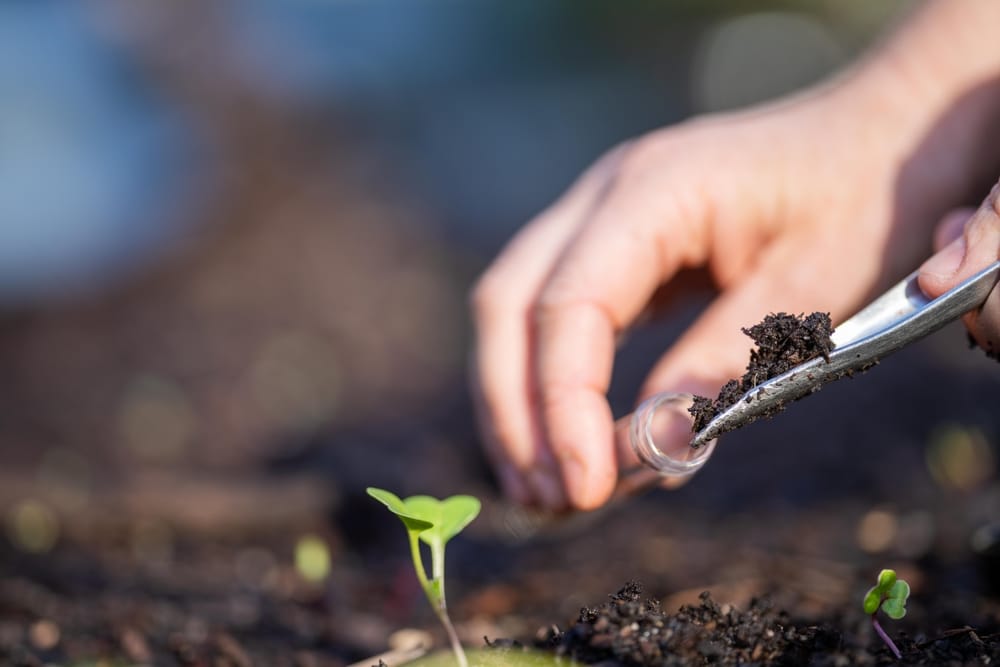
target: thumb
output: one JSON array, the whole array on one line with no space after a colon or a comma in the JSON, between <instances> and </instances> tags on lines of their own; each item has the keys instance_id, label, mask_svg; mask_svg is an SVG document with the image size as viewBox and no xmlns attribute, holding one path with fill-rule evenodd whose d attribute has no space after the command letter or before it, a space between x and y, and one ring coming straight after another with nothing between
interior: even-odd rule
<instances>
[{"instance_id":1,"label":"thumb","mask_svg":"<svg viewBox=\"0 0 1000 667\"><path fill-rule=\"evenodd\" d=\"M919 284L923 291L932 298L939 296L955 285L954 278L965 257L966 251L966 242L963 231L966 225L975 213L975 209L961 208L952 211L945 215L934 231L934 244L935 254L920 267Z\"/></svg>"},{"instance_id":2,"label":"thumb","mask_svg":"<svg viewBox=\"0 0 1000 667\"><path fill-rule=\"evenodd\" d=\"M982 204L961 228L960 233L947 243L940 251L921 266L918 279L921 289L932 298L939 296L1000 258L1000 184L997 184ZM976 342L993 357L1000 349L1000 289L994 289L983 307L964 316L963 320ZM953 233L958 226L948 215L938 230ZM950 223L953 227L948 230L940 230Z\"/></svg>"}]
</instances>

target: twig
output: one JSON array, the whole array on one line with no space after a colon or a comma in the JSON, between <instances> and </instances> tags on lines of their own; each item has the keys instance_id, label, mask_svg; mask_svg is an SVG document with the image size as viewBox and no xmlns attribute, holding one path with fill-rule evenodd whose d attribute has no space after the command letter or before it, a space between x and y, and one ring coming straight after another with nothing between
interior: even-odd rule
<instances>
[{"instance_id":1,"label":"twig","mask_svg":"<svg viewBox=\"0 0 1000 667\"><path fill-rule=\"evenodd\" d=\"M965 627L950 629L942 632L940 636L922 642L917 646L922 649L934 644L935 642L964 635L968 635L972 642L980 646L984 644L983 640L971 626L963 626ZM991 639L993 635L989 635L986 639Z\"/></svg>"}]
</instances>

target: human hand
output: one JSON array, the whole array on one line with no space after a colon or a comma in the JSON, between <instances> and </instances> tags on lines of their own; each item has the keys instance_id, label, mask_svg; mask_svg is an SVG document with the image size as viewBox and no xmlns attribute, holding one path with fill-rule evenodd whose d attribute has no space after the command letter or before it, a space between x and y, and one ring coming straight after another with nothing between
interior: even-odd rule
<instances>
[{"instance_id":1,"label":"human hand","mask_svg":"<svg viewBox=\"0 0 1000 667\"><path fill-rule=\"evenodd\" d=\"M679 269L705 266L722 292L651 370L639 398L664 390L685 390L710 395L724 379L741 374L749 344L739 330L771 311L828 311L839 321L879 287L907 272L929 251L930 223L968 195L966 188L995 167L1000 101L1000 53L994 41L979 39L983 27L1000 19L1000 3L923 3L874 54L831 84L785 101L740 113L705 118L654 133L614 150L582 177L563 198L525 227L484 274L472 295L477 337L472 385L488 450L506 492L517 500L552 508L595 508L611 495L620 463L635 463L613 445L611 412L605 398L617 339L656 299L661 287L676 288ZM996 196L991 211L980 211L965 232L968 249L956 274L922 275L922 286L933 294L997 255ZM968 319L975 336L997 342L996 294L983 312Z\"/></svg>"},{"instance_id":2,"label":"human hand","mask_svg":"<svg viewBox=\"0 0 1000 667\"><path fill-rule=\"evenodd\" d=\"M852 311L881 280L918 261L927 235L911 234L894 242L888 267L886 245L894 223L894 187L902 151L890 124L859 123L872 133L863 138L849 120L854 112L844 96L828 92L763 109L700 119L654 133L613 150L593 166L559 201L526 226L478 281L472 300L477 334L473 382L487 448L506 493L519 502L555 509L595 509L611 495L620 465L633 463L613 446L612 417L606 398L617 338L642 315L657 292L683 268L707 266L722 293L651 370L639 398L667 390L712 394L724 380L742 374L750 343L739 330L773 311L830 311L836 321Z\"/></svg>"},{"instance_id":3,"label":"human hand","mask_svg":"<svg viewBox=\"0 0 1000 667\"><path fill-rule=\"evenodd\" d=\"M998 182L978 209L958 209L945 216L935 232L934 245L937 253L921 266L918 281L923 291L932 298L939 296L1000 258L1000 182ZM974 339L990 356L1000 359L1000 290L995 287L982 308L964 315L963 320Z\"/></svg>"}]
</instances>

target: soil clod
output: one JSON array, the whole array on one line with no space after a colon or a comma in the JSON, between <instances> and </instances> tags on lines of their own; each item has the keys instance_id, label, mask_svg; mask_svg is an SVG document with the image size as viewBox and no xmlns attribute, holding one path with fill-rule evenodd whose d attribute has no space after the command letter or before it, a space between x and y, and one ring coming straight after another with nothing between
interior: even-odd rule
<instances>
[{"instance_id":1,"label":"soil clod","mask_svg":"<svg viewBox=\"0 0 1000 667\"><path fill-rule=\"evenodd\" d=\"M724 385L715 400L701 396L696 396L690 411L694 417L693 432L699 432L718 414L733 405L748 391L768 380L784 373L796 366L820 356L827 359L833 348L831 337L833 328L829 313L815 312L808 315L791 315L783 312L767 315L760 323L741 330L755 342L756 348L752 350L746 371L740 380L731 380Z\"/></svg>"},{"instance_id":2,"label":"soil clod","mask_svg":"<svg viewBox=\"0 0 1000 667\"><path fill-rule=\"evenodd\" d=\"M798 664L805 644L813 641L813 632L791 627L783 613L776 611L765 600L754 600L745 612L728 605L720 605L706 592L701 595L699 604L682 607L676 614L665 614L657 600L643 599L641 586L635 582L629 582L600 607L582 609L576 622L565 632L549 631L538 642L539 646L555 650L556 654L589 664L636 666L656 665L669 666L713 663L724 664Z\"/></svg>"},{"instance_id":3,"label":"soil clod","mask_svg":"<svg viewBox=\"0 0 1000 667\"><path fill-rule=\"evenodd\" d=\"M795 620L788 612L775 608L767 598L752 599L745 610L715 601L708 591L701 593L698 604L682 606L675 614L665 613L657 600L643 599L641 586L631 581L598 608L584 607L571 627L564 632L550 626L536 638L536 646L585 664L629 667L697 665L811 665L817 667L887 664L922 665L954 665L993 664L1000 656L1000 634L978 630L970 626L945 632L935 639L916 644L902 632L898 633L903 654L902 661L894 661L885 647L871 643L861 629L865 624L859 610L821 622Z\"/></svg>"}]
</instances>

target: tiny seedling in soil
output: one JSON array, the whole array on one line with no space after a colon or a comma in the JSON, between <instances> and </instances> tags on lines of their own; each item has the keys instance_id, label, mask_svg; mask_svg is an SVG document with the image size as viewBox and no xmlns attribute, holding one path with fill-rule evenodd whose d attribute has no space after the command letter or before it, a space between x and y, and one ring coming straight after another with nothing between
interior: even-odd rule
<instances>
[{"instance_id":1,"label":"tiny seedling in soil","mask_svg":"<svg viewBox=\"0 0 1000 667\"><path fill-rule=\"evenodd\" d=\"M806 316L781 313L767 315L759 324L741 330L757 344L750 356L746 371L740 380L733 379L726 383L715 400L701 396L695 396L690 412L694 418L692 432L701 431L715 416L736 403L747 391L811 359L822 356L827 359L834 346L831 338L833 328L829 313L815 312ZM778 408L766 416L772 416L782 408Z\"/></svg>"},{"instance_id":2,"label":"tiny seedling in soil","mask_svg":"<svg viewBox=\"0 0 1000 667\"><path fill-rule=\"evenodd\" d=\"M877 615L880 608L887 616L895 620L902 619L906 613L905 604L910 592L909 585L903 580L898 578L896 572L890 569L883 569L878 576L877 584L866 593L863 602L864 613L870 614L875 631L890 649L897 659L901 659L901 652L879 623Z\"/></svg>"},{"instance_id":3,"label":"tiny seedling in soil","mask_svg":"<svg viewBox=\"0 0 1000 667\"><path fill-rule=\"evenodd\" d=\"M459 667L468 667L467 659L447 611L444 580L445 548L448 541L464 529L479 513L481 505L477 498L466 495L453 496L443 500L424 495L411 496L404 500L392 493L378 488L369 487L366 493L383 504L404 523L408 534L412 557L417 577L432 607L445 629ZM432 559L431 575L429 579L423 563L420 541L429 546Z\"/></svg>"}]
</instances>

